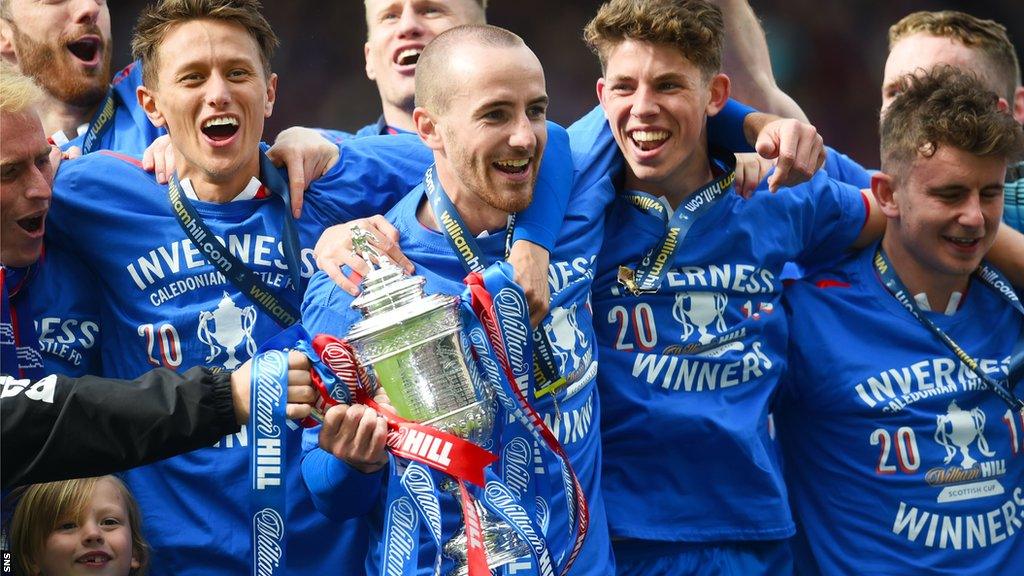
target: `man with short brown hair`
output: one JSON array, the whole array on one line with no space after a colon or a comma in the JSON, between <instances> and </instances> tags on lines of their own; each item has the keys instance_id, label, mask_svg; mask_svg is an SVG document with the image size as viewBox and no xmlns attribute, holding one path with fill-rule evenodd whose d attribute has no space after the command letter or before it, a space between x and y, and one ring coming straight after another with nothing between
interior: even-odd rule
<instances>
[{"instance_id":1,"label":"man with short brown hair","mask_svg":"<svg viewBox=\"0 0 1024 576\"><path fill-rule=\"evenodd\" d=\"M735 168L731 155L707 145L707 118L719 112L729 95L730 79L719 71L725 24L719 9L706 0L612 0L604 4L586 29L586 39L602 61L603 75L596 84L603 113L570 128L573 145L587 142L592 129L610 132L624 162L624 177L606 223L603 246L596 265L592 302L601 363L598 380L602 404L603 489L618 574L786 574L791 568L787 540L794 530L770 428L769 406L784 364L786 319L780 313L781 271L787 260L817 267L873 233L862 194L819 173L808 182L772 195L763 190L746 200L728 192Z\"/></svg>"},{"instance_id":2,"label":"man with short brown hair","mask_svg":"<svg viewBox=\"0 0 1024 576\"><path fill-rule=\"evenodd\" d=\"M923 11L911 13L891 26L888 35L890 52L882 88L884 110L898 93L897 87L903 79L900 72L909 73L906 57L913 53L918 59L917 66L928 69L936 62L954 65L977 74L984 85L996 93L1012 107L1019 122L1024 122L1024 89L1021 85L1021 73L1016 52L1004 26L994 21L977 18L964 12L947 10L935 12Z\"/></svg>"},{"instance_id":3,"label":"man with short brown hair","mask_svg":"<svg viewBox=\"0 0 1024 576\"><path fill-rule=\"evenodd\" d=\"M152 124L166 126L177 156L170 186L162 186L140 167L136 158L103 150L66 163L56 181L47 242L58 244L92 269L98 282L66 281L68 292L84 292L104 309L103 375L130 379L156 365L169 369L201 364L231 370L253 355L261 344L299 318L298 307L307 282L315 268L310 248L327 225L382 211L408 183L397 176L381 175L383 189L372 195L361 194L360 172L340 160L306 191L303 217L293 221L286 200L287 175L273 167L259 149L266 117L272 115L278 77L267 69L274 36L256 0L163 0L147 9L139 21L137 49L147 64L145 85L138 89L137 99ZM251 556L248 430L224 437L216 446L125 473L147 516L147 536L154 550L153 574L242 574L248 572ZM356 526L344 528L318 515L299 478L299 435L286 429L293 437L281 451L292 459L282 470L282 481L289 485L289 505L279 513L289 527L283 568L291 572L358 571L357 551L366 544ZM404 149L388 162L407 175L412 161ZM384 140L375 154L402 147Z\"/></svg>"},{"instance_id":4,"label":"man with short brown hair","mask_svg":"<svg viewBox=\"0 0 1024 576\"><path fill-rule=\"evenodd\" d=\"M986 261L1000 227L1006 166L1024 157L1024 131L1006 114L996 108L997 96L972 76L944 65L918 76L904 75L881 123L882 171L872 177L872 191L886 220L884 238L834 266L787 287L785 302L790 322L788 370L776 409L790 495L801 528L794 540L795 562L799 574L1011 573L1024 564L1024 462L1023 458L1024 404L1014 385L1024 370L1024 309L1008 280Z\"/></svg>"},{"instance_id":5,"label":"man with short brown hair","mask_svg":"<svg viewBox=\"0 0 1024 576\"><path fill-rule=\"evenodd\" d=\"M980 19L965 13L956 11L922 12L911 13L892 26L889 31L889 54L886 62L882 87L882 109L883 113L898 92L898 87L903 75L920 70L928 70L938 64L949 64L978 75L984 86L999 96L1001 109L1010 114L1020 123L1024 124L1024 88L1015 49L1002 25L991 20ZM1024 163L1018 163L1007 168L1003 220L1015 229L1024 231Z\"/></svg>"}]
</instances>

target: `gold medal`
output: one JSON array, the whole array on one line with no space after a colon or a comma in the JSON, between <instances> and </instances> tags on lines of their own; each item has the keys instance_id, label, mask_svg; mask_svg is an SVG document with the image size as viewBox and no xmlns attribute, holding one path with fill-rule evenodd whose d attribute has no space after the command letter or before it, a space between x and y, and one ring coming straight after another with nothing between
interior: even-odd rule
<instances>
[{"instance_id":1,"label":"gold medal","mask_svg":"<svg viewBox=\"0 0 1024 576\"><path fill-rule=\"evenodd\" d=\"M657 288L644 289L637 284L635 280L635 271L629 267L620 265L618 269L618 274L617 278L619 283L623 286L632 294L636 296L647 293L657 293Z\"/></svg>"}]
</instances>

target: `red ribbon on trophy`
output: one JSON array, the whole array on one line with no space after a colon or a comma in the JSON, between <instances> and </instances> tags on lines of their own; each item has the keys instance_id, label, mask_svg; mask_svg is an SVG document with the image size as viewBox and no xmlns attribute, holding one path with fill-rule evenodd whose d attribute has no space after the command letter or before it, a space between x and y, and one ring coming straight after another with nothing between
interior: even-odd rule
<instances>
[{"instance_id":1,"label":"red ribbon on trophy","mask_svg":"<svg viewBox=\"0 0 1024 576\"><path fill-rule=\"evenodd\" d=\"M340 381L349 387L355 402L370 407L386 419L388 428L386 446L397 456L424 464L460 480L484 487L484 469L498 460L497 456L469 441L433 427L413 422L384 409L370 397L367 375L358 362L351 346L344 340L321 333L312 340L313 348L325 365L333 371ZM317 377L315 384L320 394L320 402L329 407L337 404Z\"/></svg>"},{"instance_id":2,"label":"red ribbon on trophy","mask_svg":"<svg viewBox=\"0 0 1024 576\"><path fill-rule=\"evenodd\" d=\"M457 480L465 525L469 576L490 576L479 517L465 483L469 482L484 487L484 469L499 459L495 455L466 440L432 427L412 422L382 408L370 396L367 376L347 341L321 333L313 339L312 346L321 359L350 390L355 402L370 407L386 419L388 428L386 446L397 456L424 464L451 476ZM323 404L329 407L339 403L329 393L317 377L315 382Z\"/></svg>"},{"instance_id":3,"label":"red ribbon on trophy","mask_svg":"<svg viewBox=\"0 0 1024 576\"><path fill-rule=\"evenodd\" d=\"M573 469L564 448L534 408L518 386L506 351L503 337L499 325L492 295L486 288L483 275L474 271L466 277L464 281L470 291L472 308L485 331L500 365L510 383L521 410L549 447L561 461L571 478L573 498L577 510L575 530L576 534L571 551L562 569L563 576L568 573L582 549L589 527L589 507L581 484Z\"/></svg>"}]
</instances>

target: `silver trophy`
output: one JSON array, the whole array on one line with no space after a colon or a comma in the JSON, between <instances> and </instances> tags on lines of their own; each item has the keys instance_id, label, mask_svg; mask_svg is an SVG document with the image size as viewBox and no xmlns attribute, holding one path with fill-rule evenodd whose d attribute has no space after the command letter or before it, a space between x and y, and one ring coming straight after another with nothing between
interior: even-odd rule
<instances>
[{"instance_id":1,"label":"silver trophy","mask_svg":"<svg viewBox=\"0 0 1024 576\"><path fill-rule=\"evenodd\" d=\"M443 295L426 295L423 290L424 277L407 275L372 245L373 236L360 228L352 227L354 252L365 260L370 270L361 284L362 293L352 304L364 317L345 335L374 386L382 386L398 414L406 419L434 427L480 445L490 442L496 410L493 394L487 386L474 384L482 381L472 363L467 363L463 347L459 297ZM528 545L510 525L490 514L479 502L473 501L480 520L489 568L494 569L529 554ZM456 561L455 575L468 575L466 531L460 530L443 547L443 552ZM445 481L441 487L458 495L455 482Z\"/></svg>"}]
</instances>

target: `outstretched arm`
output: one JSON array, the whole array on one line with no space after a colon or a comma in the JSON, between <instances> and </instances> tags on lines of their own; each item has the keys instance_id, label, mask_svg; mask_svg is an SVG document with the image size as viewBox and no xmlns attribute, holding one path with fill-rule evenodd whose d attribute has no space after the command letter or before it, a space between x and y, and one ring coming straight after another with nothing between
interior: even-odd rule
<instances>
[{"instance_id":1,"label":"outstretched arm","mask_svg":"<svg viewBox=\"0 0 1024 576\"><path fill-rule=\"evenodd\" d=\"M747 0L715 0L724 13L726 40L723 58L723 70L730 77L733 97L764 112L808 122L807 118L800 106L787 94L778 87L773 74L764 30Z\"/></svg>"},{"instance_id":2,"label":"outstretched arm","mask_svg":"<svg viewBox=\"0 0 1024 576\"><path fill-rule=\"evenodd\" d=\"M34 382L3 376L0 380L3 390L0 408L2 415L2 485L4 489L16 485L113 473L212 445L224 435L237 432L248 416L249 366L249 361L235 373L213 373L204 368L192 368L182 375L166 369L155 369L132 381L90 376L78 378L52 375ZM290 418L303 418L309 414L314 395L308 372L310 362L298 352L289 353L289 384L287 413Z\"/></svg>"}]
</instances>

